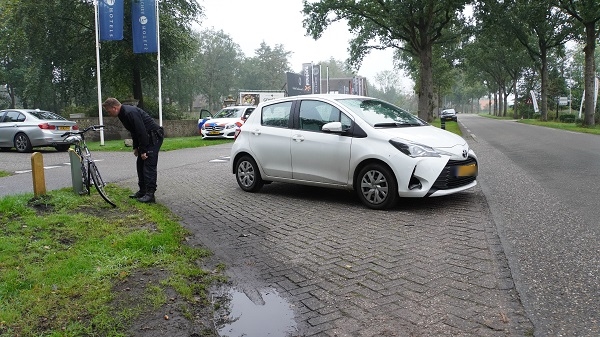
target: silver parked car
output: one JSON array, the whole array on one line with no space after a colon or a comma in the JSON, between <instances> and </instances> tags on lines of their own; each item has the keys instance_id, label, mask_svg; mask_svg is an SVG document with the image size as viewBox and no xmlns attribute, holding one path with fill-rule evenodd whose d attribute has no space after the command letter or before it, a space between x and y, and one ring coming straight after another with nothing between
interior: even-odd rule
<instances>
[{"instance_id":1,"label":"silver parked car","mask_svg":"<svg viewBox=\"0 0 600 337\"><path fill-rule=\"evenodd\" d=\"M9 109L0 111L0 150L7 151L14 147L19 152L31 152L34 147L54 147L58 151L67 151L70 146L61 135L67 131L78 130L76 122L68 120L59 115L49 111L45 111L37 109Z\"/></svg>"}]
</instances>

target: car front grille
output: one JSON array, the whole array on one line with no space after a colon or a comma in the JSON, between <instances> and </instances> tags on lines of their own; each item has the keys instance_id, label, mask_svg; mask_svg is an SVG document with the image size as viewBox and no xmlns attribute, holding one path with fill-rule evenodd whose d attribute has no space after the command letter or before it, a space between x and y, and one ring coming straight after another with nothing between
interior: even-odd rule
<instances>
[{"instance_id":1,"label":"car front grille","mask_svg":"<svg viewBox=\"0 0 600 337\"><path fill-rule=\"evenodd\" d=\"M449 189L456 188L469 184L476 180L476 176L458 177L455 174L457 167L474 163L477 165L477 162L475 158L470 157L463 161L450 160L446 165L435 182L432 187L433 190L445 190Z\"/></svg>"},{"instance_id":2,"label":"car front grille","mask_svg":"<svg viewBox=\"0 0 600 337\"><path fill-rule=\"evenodd\" d=\"M208 131L220 131L224 129L224 127L216 125L205 125L205 130Z\"/></svg>"}]
</instances>

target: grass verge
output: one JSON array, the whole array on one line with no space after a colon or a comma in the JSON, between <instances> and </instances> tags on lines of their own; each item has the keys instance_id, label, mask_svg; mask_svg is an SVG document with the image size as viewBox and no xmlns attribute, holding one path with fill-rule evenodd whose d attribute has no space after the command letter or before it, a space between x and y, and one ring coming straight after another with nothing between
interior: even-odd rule
<instances>
[{"instance_id":1,"label":"grass verge","mask_svg":"<svg viewBox=\"0 0 600 337\"><path fill-rule=\"evenodd\" d=\"M200 137L175 137L171 138L165 138L161 147L161 151L168 151L187 148L191 148L208 146L228 143L232 143L233 139L209 139L205 140ZM132 147L126 147L123 140L111 140L104 142L104 145L100 145L100 142L86 142L91 151L132 151Z\"/></svg>"},{"instance_id":2,"label":"grass verge","mask_svg":"<svg viewBox=\"0 0 600 337\"><path fill-rule=\"evenodd\" d=\"M457 122L451 121L446 121L445 124L445 130L456 134L462 136L462 133ZM441 120L437 119L430 123L430 124L439 128L441 128Z\"/></svg>"},{"instance_id":3,"label":"grass verge","mask_svg":"<svg viewBox=\"0 0 600 337\"><path fill-rule=\"evenodd\" d=\"M129 190L109 184L106 188L112 200L119 204L116 209L104 202L99 195L81 196L74 194L71 189L56 190L37 198L30 194L0 197L0 336L125 336L128 328L136 318L148 311L155 310L173 298L173 291L182 301L178 305L194 305L208 307L207 291L211 284L224 280L218 269L209 273L202 269L199 263L210 255L208 251L184 245L187 232L167 208L157 204L141 204L128 198ZM134 291L133 286L121 287L121 292L116 290L120 285L136 283L130 278L151 275ZM190 312L189 307L177 309Z\"/></svg>"}]
</instances>

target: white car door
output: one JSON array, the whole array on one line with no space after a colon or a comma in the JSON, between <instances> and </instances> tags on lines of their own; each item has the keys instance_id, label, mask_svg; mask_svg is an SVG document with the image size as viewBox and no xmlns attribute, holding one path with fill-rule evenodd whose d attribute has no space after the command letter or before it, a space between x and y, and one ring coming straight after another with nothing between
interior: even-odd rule
<instances>
[{"instance_id":1,"label":"white car door","mask_svg":"<svg viewBox=\"0 0 600 337\"><path fill-rule=\"evenodd\" d=\"M267 106L262 109L259 116L251 116L252 120L246 126L251 138L249 144L256 158L257 163L261 166L266 175L272 177L292 178L290 143L291 130L288 125L291 112L292 102L285 102ZM263 179L268 179L268 177L263 177Z\"/></svg>"},{"instance_id":2,"label":"white car door","mask_svg":"<svg viewBox=\"0 0 600 337\"><path fill-rule=\"evenodd\" d=\"M299 128L292 131L291 140L291 154L293 175L293 179L315 182L334 184L347 184L349 177L350 152L353 138L332 133L326 133L321 130L323 124L334 121L340 121L340 116L344 120L344 124L349 126L351 120L332 105L318 101L303 100L300 107L299 122Z\"/></svg>"}]
</instances>

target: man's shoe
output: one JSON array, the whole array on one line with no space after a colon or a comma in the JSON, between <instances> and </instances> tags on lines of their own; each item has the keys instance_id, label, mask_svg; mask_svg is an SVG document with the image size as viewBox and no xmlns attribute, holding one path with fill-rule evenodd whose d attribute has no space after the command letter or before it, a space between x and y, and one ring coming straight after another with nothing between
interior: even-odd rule
<instances>
[{"instance_id":1,"label":"man's shoe","mask_svg":"<svg viewBox=\"0 0 600 337\"><path fill-rule=\"evenodd\" d=\"M129 198L136 199L143 197L146 193L142 191L137 191L136 193L129 195Z\"/></svg>"},{"instance_id":2,"label":"man's shoe","mask_svg":"<svg viewBox=\"0 0 600 337\"><path fill-rule=\"evenodd\" d=\"M155 202L155 198L153 193L146 193L146 194L139 198L137 198L137 201L144 203L153 203Z\"/></svg>"}]
</instances>

